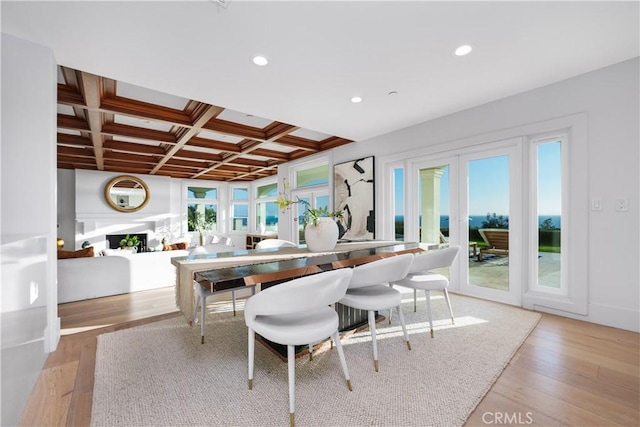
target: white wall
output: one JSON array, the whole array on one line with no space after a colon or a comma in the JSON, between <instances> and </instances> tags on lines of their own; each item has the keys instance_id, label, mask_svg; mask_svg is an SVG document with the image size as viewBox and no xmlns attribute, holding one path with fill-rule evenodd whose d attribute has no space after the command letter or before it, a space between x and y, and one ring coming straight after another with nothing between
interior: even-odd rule
<instances>
[{"instance_id":1,"label":"white wall","mask_svg":"<svg viewBox=\"0 0 640 427\"><path fill-rule=\"evenodd\" d=\"M597 323L638 331L640 327L639 214L639 116L639 61L638 58L494 102L333 150L335 163L369 155L403 157L398 153L407 151L406 158L426 147L449 144L456 147L471 139L479 140L488 135L506 135L509 129L530 127L538 123L581 114L586 116L586 144L573 148L578 156L587 156L587 179L573 183L572 193L585 195L578 203L582 208L576 215L586 215L587 262L568 266L574 270L586 270L588 283L588 314L584 319ZM614 201L618 198L629 198L629 212L614 212ZM588 211L591 198L602 198L603 210L599 212ZM379 213L383 206L377 205L376 209Z\"/></svg>"},{"instance_id":2,"label":"white wall","mask_svg":"<svg viewBox=\"0 0 640 427\"><path fill-rule=\"evenodd\" d=\"M56 148L56 64L51 50L13 37L2 34L2 108L1 169L1 205L0 235L2 242L2 349L0 358L2 367L1 425L15 425L29 396L46 358L46 352L55 350L59 336L59 319L57 315L56 270ZM28 251L39 256L23 269L15 268L23 262Z\"/></svg>"}]
</instances>

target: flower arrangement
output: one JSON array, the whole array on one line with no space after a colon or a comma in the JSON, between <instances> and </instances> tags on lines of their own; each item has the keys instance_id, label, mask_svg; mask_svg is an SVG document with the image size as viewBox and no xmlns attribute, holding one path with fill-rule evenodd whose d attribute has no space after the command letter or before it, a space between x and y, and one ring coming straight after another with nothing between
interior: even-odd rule
<instances>
[{"instance_id":1,"label":"flower arrangement","mask_svg":"<svg viewBox=\"0 0 640 427\"><path fill-rule=\"evenodd\" d=\"M291 208L292 205L297 204L304 205L306 209L303 215L303 221L304 225L311 224L315 227L318 227L319 223L319 218L324 217L330 217L335 219L339 219L343 218L343 211L329 211L327 207L315 208L311 208L309 202L298 197L293 201L290 195L290 185L285 177L283 180L283 190L279 192L276 203L283 213L287 209Z\"/></svg>"}]
</instances>

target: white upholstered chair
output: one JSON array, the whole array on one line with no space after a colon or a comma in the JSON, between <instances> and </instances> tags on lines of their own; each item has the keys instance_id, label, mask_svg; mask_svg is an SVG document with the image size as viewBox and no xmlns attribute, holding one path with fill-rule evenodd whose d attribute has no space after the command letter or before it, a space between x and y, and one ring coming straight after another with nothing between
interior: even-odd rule
<instances>
[{"instance_id":1,"label":"white upholstered chair","mask_svg":"<svg viewBox=\"0 0 640 427\"><path fill-rule=\"evenodd\" d=\"M408 274L404 279L392 282L390 286L397 285L414 289L414 311L416 311L416 298L417 290L425 290L429 324L431 336L433 339L433 324L430 299L430 290L442 290L450 312L452 323L455 323L450 301L447 289L449 285L449 281L446 276L432 272L431 270L451 267L455 260L460 250L460 246L453 246L443 249L428 251L422 254L416 254Z\"/></svg>"},{"instance_id":2,"label":"white upholstered chair","mask_svg":"<svg viewBox=\"0 0 640 427\"><path fill-rule=\"evenodd\" d=\"M345 293L352 275L351 269L339 269L296 279L270 287L249 298L245 305L245 321L248 328L248 386L252 389L254 365L255 339L256 333L273 342L287 346L290 417L290 425L294 426L295 416L295 346L321 342L330 337L335 341L349 391L351 387L349 374L340 340L338 329L339 322L337 312L330 306L342 297Z\"/></svg>"},{"instance_id":3,"label":"white upholstered chair","mask_svg":"<svg viewBox=\"0 0 640 427\"><path fill-rule=\"evenodd\" d=\"M201 343L204 344L206 313L206 299L213 295L225 292L230 292L232 297L233 314L236 316L236 291L240 289L233 288L215 292L206 289L194 280L194 288L195 300L193 316L195 322L198 322L197 312L199 307L201 312L200 320L201 326ZM197 255L207 255L207 250L203 247L198 245L198 247L191 249L189 254L190 256ZM255 294L255 286L251 287L252 294Z\"/></svg>"},{"instance_id":4,"label":"white upholstered chair","mask_svg":"<svg viewBox=\"0 0 640 427\"><path fill-rule=\"evenodd\" d=\"M295 243L285 240L281 239L264 239L259 242L255 245L255 249L266 249L270 248L291 247L298 247Z\"/></svg>"},{"instance_id":5,"label":"white upholstered chair","mask_svg":"<svg viewBox=\"0 0 640 427\"><path fill-rule=\"evenodd\" d=\"M392 282L403 279L408 272L413 260L413 254L401 254L403 255L392 256L358 266L353 268L353 275L347 291L344 297L340 299L339 303L354 308L368 311L368 322L372 339L374 366L375 371L378 372L378 361L376 333L375 311L395 308L399 317L407 346L410 351L411 347L401 307L402 294L388 285Z\"/></svg>"}]
</instances>

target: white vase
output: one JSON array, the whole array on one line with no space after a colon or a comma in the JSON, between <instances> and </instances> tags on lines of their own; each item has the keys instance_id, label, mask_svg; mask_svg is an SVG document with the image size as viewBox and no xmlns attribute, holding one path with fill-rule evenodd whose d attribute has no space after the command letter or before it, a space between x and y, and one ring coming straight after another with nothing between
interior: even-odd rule
<instances>
[{"instance_id":1,"label":"white vase","mask_svg":"<svg viewBox=\"0 0 640 427\"><path fill-rule=\"evenodd\" d=\"M320 217L317 222L317 226L314 226L313 223L309 223L305 228L305 239L307 247L310 252L321 252L333 250L337 242L338 236L338 226L332 218L326 217Z\"/></svg>"}]
</instances>

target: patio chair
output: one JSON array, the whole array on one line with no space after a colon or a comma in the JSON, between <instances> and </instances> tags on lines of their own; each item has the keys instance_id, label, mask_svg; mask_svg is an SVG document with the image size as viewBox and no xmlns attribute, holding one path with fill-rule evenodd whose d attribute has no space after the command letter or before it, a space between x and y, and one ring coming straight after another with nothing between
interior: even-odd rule
<instances>
[{"instance_id":1,"label":"patio chair","mask_svg":"<svg viewBox=\"0 0 640 427\"><path fill-rule=\"evenodd\" d=\"M483 261L483 254L490 254L500 256L509 256L509 229L479 229L479 233L488 246L480 249L478 253L478 261Z\"/></svg>"}]
</instances>

